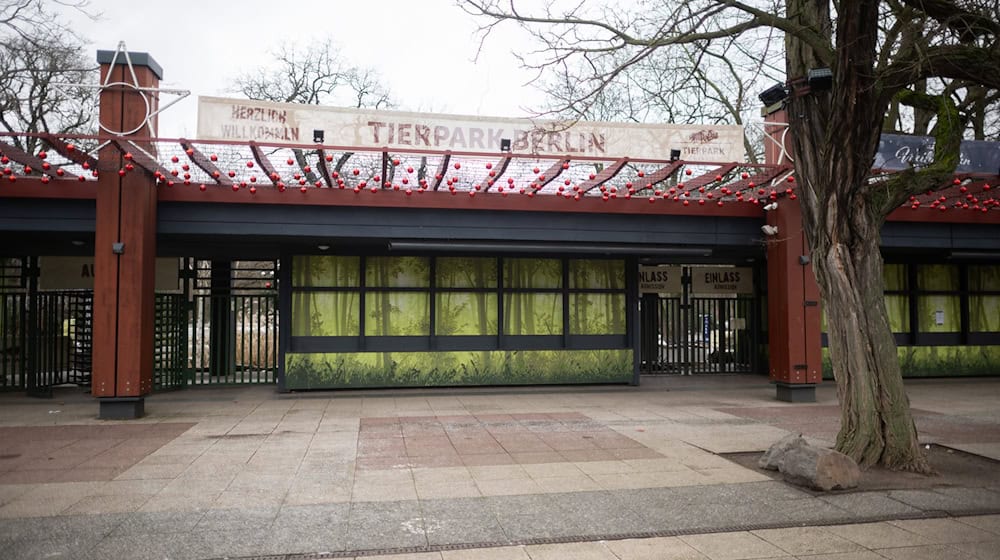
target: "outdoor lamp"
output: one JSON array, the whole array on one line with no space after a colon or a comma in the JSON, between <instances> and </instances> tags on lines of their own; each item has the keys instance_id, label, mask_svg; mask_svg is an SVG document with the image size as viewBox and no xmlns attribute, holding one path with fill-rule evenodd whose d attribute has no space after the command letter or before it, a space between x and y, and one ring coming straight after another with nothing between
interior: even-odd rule
<instances>
[{"instance_id":1,"label":"outdoor lamp","mask_svg":"<svg viewBox=\"0 0 1000 560\"><path fill-rule=\"evenodd\" d=\"M768 107L783 101L788 96L788 92L783 84L778 83L759 94L759 99L764 105Z\"/></svg>"},{"instance_id":2,"label":"outdoor lamp","mask_svg":"<svg viewBox=\"0 0 1000 560\"><path fill-rule=\"evenodd\" d=\"M808 70L807 75L807 82L811 90L816 91L824 91L832 89L833 77L832 72L830 68L817 68Z\"/></svg>"}]
</instances>

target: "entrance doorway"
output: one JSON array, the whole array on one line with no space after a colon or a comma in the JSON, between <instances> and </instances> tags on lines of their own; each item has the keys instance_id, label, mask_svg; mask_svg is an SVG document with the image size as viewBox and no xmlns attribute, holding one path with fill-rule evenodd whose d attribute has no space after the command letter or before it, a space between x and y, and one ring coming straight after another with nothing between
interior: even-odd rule
<instances>
[{"instance_id":1,"label":"entrance doorway","mask_svg":"<svg viewBox=\"0 0 1000 560\"><path fill-rule=\"evenodd\" d=\"M641 373L646 374L675 374L752 373L756 370L759 333L759 302L753 294L752 268L720 267L659 266L645 267L640 276L641 291L640 310Z\"/></svg>"}]
</instances>

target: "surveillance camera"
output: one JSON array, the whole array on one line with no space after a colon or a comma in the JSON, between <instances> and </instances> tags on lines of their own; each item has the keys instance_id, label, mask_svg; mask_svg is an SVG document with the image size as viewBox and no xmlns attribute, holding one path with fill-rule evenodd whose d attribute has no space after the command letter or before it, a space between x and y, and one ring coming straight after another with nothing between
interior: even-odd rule
<instances>
[{"instance_id":1,"label":"surveillance camera","mask_svg":"<svg viewBox=\"0 0 1000 560\"><path fill-rule=\"evenodd\" d=\"M771 211L776 210L778 206L777 202L772 202L762 207L766 211Z\"/></svg>"},{"instance_id":2,"label":"surveillance camera","mask_svg":"<svg viewBox=\"0 0 1000 560\"><path fill-rule=\"evenodd\" d=\"M768 225L763 225L760 230L767 236L775 236L778 232L778 228L774 226Z\"/></svg>"}]
</instances>

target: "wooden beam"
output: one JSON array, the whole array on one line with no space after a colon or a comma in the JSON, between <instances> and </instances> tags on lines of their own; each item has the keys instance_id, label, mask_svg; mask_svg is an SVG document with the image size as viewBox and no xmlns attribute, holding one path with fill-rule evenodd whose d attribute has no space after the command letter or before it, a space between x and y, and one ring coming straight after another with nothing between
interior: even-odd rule
<instances>
[{"instance_id":1,"label":"wooden beam","mask_svg":"<svg viewBox=\"0 0 1000 560\"><path fill-rule=\"evenodd\" d=\"M264 154L259 145L255 141L250 141L249 146L256 162L265 173L268 179L274 187L277 185L277 181L271 178L277 174L276 170L274 167Z\"/></svg>"},{"instance_id":2,"label":"wooden beam","mask_svg":"<svg viewBox=\"0 0 1000 560\"><path fill-rule=\"evenodd\" d=\"M123 154L129 153L132 157L131 161L148 172L154 175L158 173L169 179L172 175L169 170L162 166L145 151L130 141L117 139L109 141Z\"/></svg>"},{"instance_id":3,"label":"wooden beam","mask_svg":"<svg viewBox=\"0 0 1000 560\"><path fill-rule=\"evenodd\" d=\"M746 179L741 179L737 182L725 185L734 193L746 191L761 188L764 184L773 180L782 174L790 170L790 167L782 167L778 168L766 168L755 174L747 177ZM754 185L753 189L749 188L752 182ZM754 192L753 196L760 196Z\"/></svg>"},{"instance_id":4,"label":"wooden beam","mask_svg":"<svg viewBox=\"0 0 1000 560\"><path fill-rule=\"evenodd\" d=\"M95 199L97 195L97 181L91 180L82 181L78 179L58 178L52 178L49 183L43 183L40 177L19 177L11 183L6 177L1 177L0 182L0 198L33 198L56 199Z\"/></svg>"},{"instance_id":5,"label":"wooden beam","mask_svg":"<svg viewBox=\"0 0 1000 560\"><path fill-rule=\"evenodd\" d=\"M174 202L238 204L290 205L325 207L421 208L426 209L505 211L516 212L553 212L582 215L591 213L637 215L679 215L709 217L736 217L761 219L763 211L759 205L743 203L727 203L722 206L712 205L686 207L671 201L660 200L653 204L642 198L624 199L605 201L599 196L583 197L579 200L553 195L538 195L533 197L517 194L504 197L496 193L480 193L476 196L453 196L447 190L431 191L407 196L401 192L383 192L373 195L366 189L357 194L350 189L309 189L304 194L293 188L282 193L276 189L262 189L251 195L248 190L212 189L203 192L196 189L158 189L158 197L160 202Z\"/></svg>"},{"instance_id":6,"label":"wooden beam","mask_svg":"<svg viewBox=\"0 0 1000 560\"><path fill-rule=\"evenodd\" d=\"M657 184L666 180L674 174L684 163L680 161L676 161L658 170L643 178L645 183L635 190L639 191L643 189L648 185L655 187Z\"/></svg>"},{"instance_id":7,"label":"wooden beam","mask_svg":"<svg viewBox=\"0 0 1000 560\"><path fill-rule=\"evenodd\" d=\"M330 170L327 163L325 151L321 148L317 150L319 158L318 168L321 176L328 188L333 188L334 185L332 179Z\"/></svg>"},{"instance_id":8,"label":"wooden beam","mask_svg":"<svg viewBox=\"0 0 1000 560\"><path fill-rule=\"evenodd\" d=\"M579 192L584 193L588 192L616 176L624 167L630 159L626 157L618 160L595 175L594 179L589 180L584 182L579 185Z\"/></svg>"},{"instance_id":9,"label":"wooden beam","mask_svg":"<svg viewBox=\"0 0 1000 560\"><path fill-rule=\"evenodd\" d=\"M84 152L75 146L71 150L69 144L51 134L46 133L39 136L58 153L67 159L81 165L85 163L92 169L97 169L98 164L97 159Z\"/></svg>"},{"instance_id":10,"label":"wooden beam","mask_svg":"<svg viewBox=\"0 0 1000 560\"><path fill-rule=\"evenodd\" d=\"M200 151L188 140L181 138L180 144L187 154L190 160L215 180L217 184L225 186L231 186L234 182L225 174L207 157Z\"/></svg>"},{"instance_id":11,"label":"wooden beam","mask_svg":"<svg viewBox=\"0 0 1000 560\"><path fill-rule=\"evenodd\" d=\"M434 178L431 190L436 191L438 190L445 176L451 157L451 151L447 151L443 154L442 159Z\"/></svg>"},{"instance_id":12,"label":"wooden beam","mask_svg":"<svg viewBox=\"0 0 1000 560\"><path fill-rule=\"evenodd\" d=\"M49 175L54 176L56 171L49 162L49 170L44 169L46 162L40 158L30 154L11 144L0 141L0 152L12 160L23 165L32 167L35 171ZM63 177L73 178L77 178L77 175L64 171Z\"/></svg>"},{"instance_id":13,"label":"wooden beam","mask_svg":"<svg viewBox=\"0 0 1000 560\"><path fill-rule=\"evenodd\" d=\"M542 181L536 182L537 186L533 189L535 193L541 190L547 185L553 181L562 173L566 166L570 163L570 159L562 159L553 164L540 175L546 178Z\"/></svg>"},{"instance_id":14,"label":"wooden beam","mask_svg":"<svg viewBox=\"0 0 1000 560\"><path fill-rule=\"evenodd\" d=\"M389 155L387 150L383 150L382 154L381 171L381 184L378 185L379 188L390 188L387 186L391 181L388 175Z\"/></svg>"},{"instance_id":15,"label":"wooden beam","mask_svg":"<svg viewBox=\"0 0 1000 560\"><path fill-rule=\"evenodd\" d=\"M688 181L684 181L685 185L685 190L695 190L708 185L715 181L717 176L724 176L737 167L738 164L734 163L727 164L721 165L709 172L699 175Z\"/></svg>"},{"instance_id":16,"label":"wooden beam","mask_svg":"<svg viewBox=\"0 0 1000 560\"><path fill-rule=\"evenodd\" d=\"M487 172L487 177L483 179L482 184L484 184L483 192L489 192L495 183L501 179L512 160L512 155L506 155L497 162L490 171L494 174L491 176ZM491 180L494 184L489 184Z\"/></svg>"}]
</instances>

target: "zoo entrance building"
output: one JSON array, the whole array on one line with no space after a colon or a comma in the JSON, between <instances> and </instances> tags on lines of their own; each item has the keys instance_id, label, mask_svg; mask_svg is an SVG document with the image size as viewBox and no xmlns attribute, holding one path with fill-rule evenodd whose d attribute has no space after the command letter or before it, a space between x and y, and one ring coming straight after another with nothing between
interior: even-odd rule
<instances>
[{"instance_id":1,"label":"zoo entrance building","mask_svg":"<svg viewBox=\"0 0 1000 560\"><path fill-rule=\"evenodd\" d=\"M201 97L198 140L157 138L160 68L148 54L101 50L100 136L5 134L0 139L0 388L44 396L64 382L89 386L104 418L139 417L149 393L193 385L272 383L277 390L596 383L639 384L643 374L768 374L781 400L809 400L826 371L822 311L802 231L780 104L765 117L766 164L746 164L738 127L535 123L519 120L334 109ZM970 141L954 183L893 213L882 230L886 301L905 375L994 375L1000 372L1000 201L990 185L999 183L1000 145ZM885 135L877 168L900 169L927 148L926 139Z\"/></svg>"}]
</instances>

